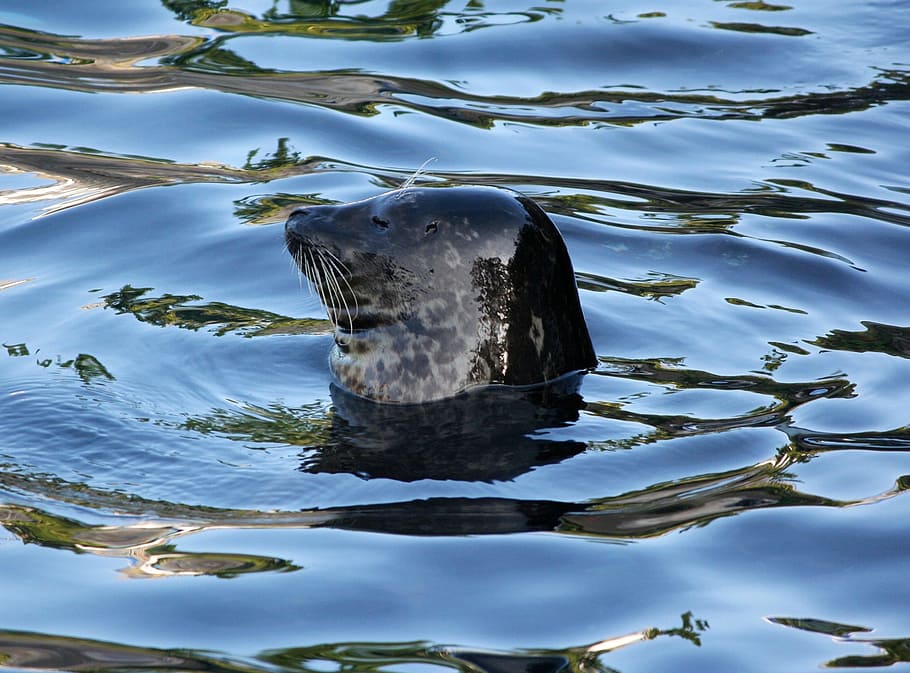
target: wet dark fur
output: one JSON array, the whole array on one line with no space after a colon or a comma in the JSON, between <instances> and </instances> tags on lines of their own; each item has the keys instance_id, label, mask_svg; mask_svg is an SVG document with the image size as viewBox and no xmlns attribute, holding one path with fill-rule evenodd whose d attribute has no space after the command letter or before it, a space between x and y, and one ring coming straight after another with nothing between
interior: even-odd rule
<instances>
[{"instance_id":1,"label":"wet dark fur","mask_svg":"<svg viewBox=\"0 0 910 673\"><path fill-rule=\"evenodd\" d=\"M525 386L543 383L595 366L595 356L580 305L571 262L560 234L545 213L531 200L512 191L487 187L453 187L445 188L407 188L355 203L297 209L286 223L287 248L319 292L337 329L330 367L342 387L358 395L382 402L424 402L452 396L475 386L491 384Z\"/></svg>"}]
</instances>

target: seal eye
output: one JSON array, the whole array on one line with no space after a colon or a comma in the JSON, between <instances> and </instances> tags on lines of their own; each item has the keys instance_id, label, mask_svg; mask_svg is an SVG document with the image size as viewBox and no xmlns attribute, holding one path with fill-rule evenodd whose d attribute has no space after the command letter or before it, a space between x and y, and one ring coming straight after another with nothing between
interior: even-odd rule
<instances>
[{"instance_id":1,"label":"seal eye","mask_svg":"<svg viewBox=\"0 0 910 673\"><path fill-rule=\"evenodd\" d=\"M438 228L438 221L434 220L427 224L425 230L426 235L432 234L437 232Z\"/></svg>"},{"instance_id":2,"label":"seal eye","mask_svg":"<svg viewBox=\"0 0 910 673\"><path fill-rule=\"evenodd\" d=\"M388 229L390 225L390 222L381 218L377 216L373 216L372 221L380 231L384 231Z\"/></svg>"}]
</instances>

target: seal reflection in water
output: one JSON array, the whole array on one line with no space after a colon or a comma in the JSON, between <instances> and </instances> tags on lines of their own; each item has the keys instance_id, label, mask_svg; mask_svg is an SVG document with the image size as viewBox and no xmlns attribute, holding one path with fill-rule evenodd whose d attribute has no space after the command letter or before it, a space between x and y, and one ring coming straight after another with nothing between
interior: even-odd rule
<instances>
[{"instance_id":1,"label":"seal reflection in water","mask_svg":"<svg viewBox=\"0 0 910 673\"><path fill-rule=\"evenodd\" d=\"M384 403L420 403L447 398L483 385L534 386L594 367L595 356L579 301L572 266L564 243L554 224L533 200L508 190L490 187L404 188L350 204L298 208L286 223L286 247L318 293L335 327L335 341L329 366L341 387L361 397Z\"/></svg>"}]
</instances>

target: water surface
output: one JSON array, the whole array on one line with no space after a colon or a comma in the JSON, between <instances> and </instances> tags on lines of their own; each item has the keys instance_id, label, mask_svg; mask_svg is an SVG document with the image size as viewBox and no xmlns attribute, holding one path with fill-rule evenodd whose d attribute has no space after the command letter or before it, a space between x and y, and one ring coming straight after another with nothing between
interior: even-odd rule
<instances>
[{"instance_id":1,"label":"water surface","mask_svg":"<svg viewBox=\"0 0 910 673\"><path fill-rule=\"evenodd\" d=\"M910 7L906 3L624 2L158 2L26 3L13 0L0 9L0 483L0 667L70 670L408 671L438 667L487 672L616 670L782 671L906 664L910 626L905 585L908 458L910 166ZM376 417L333 394L326 361L332 338L317 298L303 286L283 248L283 222L292 207L368 197L403 184L425 163L416 184L490 184L521 190L542 204L565 235L600 365L581 386L582 405L543 412L503 401Z\"/></svg>"}]
</instances>

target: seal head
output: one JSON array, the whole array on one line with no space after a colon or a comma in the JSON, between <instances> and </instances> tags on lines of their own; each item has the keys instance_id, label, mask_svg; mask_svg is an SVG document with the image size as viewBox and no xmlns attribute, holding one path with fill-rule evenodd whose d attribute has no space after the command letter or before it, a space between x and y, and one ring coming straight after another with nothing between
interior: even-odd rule
<instances>
[{"instance_id":1,"label":"seal head","mask_svg":"<svg viewBox=\"0 0 910 673\"><path fill-rule=\"evenodd\" d=\"M530 199L512 191L490 187L410 187L347 204L298 208L286 222L286 246L300 269L313 284L335 327L335 343L330 358L330 368L342 388L373 401L393 403L419 403L446 398L481 385L535 386L595 366L595 355L580 305L572 267L563 239L547 215Z\"/></svg>"}]
</instances>

